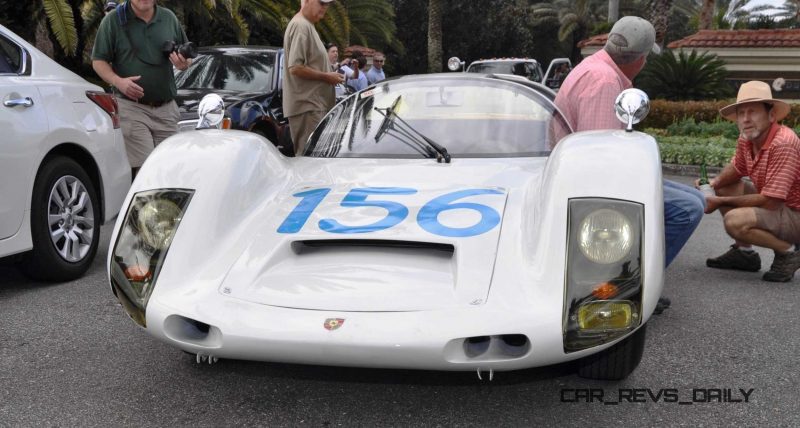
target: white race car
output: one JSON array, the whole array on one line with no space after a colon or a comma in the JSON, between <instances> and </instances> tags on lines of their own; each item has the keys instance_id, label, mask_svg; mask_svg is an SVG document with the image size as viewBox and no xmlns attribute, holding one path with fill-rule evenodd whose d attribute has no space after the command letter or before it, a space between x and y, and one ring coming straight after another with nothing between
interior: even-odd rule
<instances>
[{"instance_id":1,"label":"white race car","mask_svg":"<svg viewBox=\"0 0 800 428\"><path fill-rule=\"evenodd\" d=\"M576 360L580 376L616 380L627 376L639 364L645 341L645 326L662 291L664 259L661 165L655 139L629 129L648 112L648 100L641 91L623 92L615 107L630 131L597 131L572 134L556 142L571 129L552 102L553 93L544 86L511 76L443 74L402 77L383 81L342 101L325 117L309 139L304 157L286 158L268 141L253 133L213 129L180 133L161 144L142 167L125 201L113 234L108 264L111 288L129 316L150 334L207 362L225 358L326 365L489 372L520 369ZM219 123L221 109L204 101L202 123Z\"/></svg>"}]
</instances>

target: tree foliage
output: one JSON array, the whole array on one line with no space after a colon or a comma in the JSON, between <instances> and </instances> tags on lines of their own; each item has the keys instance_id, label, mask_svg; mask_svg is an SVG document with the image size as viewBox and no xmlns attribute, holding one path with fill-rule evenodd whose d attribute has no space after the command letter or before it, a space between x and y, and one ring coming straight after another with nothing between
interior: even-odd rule
<instances>
[{"instance_id":1,"label":"tree foliage","mask_svg":"<svg viewBox=\"0 0 800 428\"><path fill-rule=\"evenodd\" d=\"M647 92L651 98L662 98L668 100L697 100L718 99L732 96L734 90L725 80L728 75L724 62L713 55L705 52L701 54L694 50L688 53L682 50L675 55L672 51L665 51L660 55L650 57L646 66L637 78L635 86Z\"/></svg>"},{"instance_id":2,"label":"tree foliage","mask_svg":"<svg viewBox=\"0 0 800 428\"><path fill-rule=\"evenodd\" d=\"M606 2L599 0L557 0L547 3L538 3L531 6L532 24L537 25L556 22L559 24L558 31L558 41L569 41L572 47L571 58L575 63L581 59L580 50L577 46L578 42L586 38L595 24L606 20L603 11L608 11Z\"/></svg>"}]
</instances>

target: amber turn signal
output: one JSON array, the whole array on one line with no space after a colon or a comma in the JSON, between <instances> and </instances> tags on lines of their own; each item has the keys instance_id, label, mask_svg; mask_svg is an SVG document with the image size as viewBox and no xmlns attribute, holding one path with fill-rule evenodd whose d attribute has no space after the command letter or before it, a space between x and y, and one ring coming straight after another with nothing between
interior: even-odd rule
<instances>
[{"instance_id":1,"label":"amber turn signal","mask_svg":"<svg viewBox=\"0 0 800 428\"><path fill-rule=\"evenodd\" d=\"M612 298L618 295L619 291L617 286L608 282L604 282L595 286L592 291L592 295L596 298L600 300L607 300Z\"/></svg>"},{"instance_id":2,"label":"amber turn signal","mask_svg":"<svg viewBox=\"0 0 800 428\"><path fill-rule=\"evenodd\" d=\"M145 266L139 265L133 265L126 268L124 272L125 277L130 281L135 282L142 282L148 280L152 278L152 274L149 269Z\"/></svg>"}]
</instances>

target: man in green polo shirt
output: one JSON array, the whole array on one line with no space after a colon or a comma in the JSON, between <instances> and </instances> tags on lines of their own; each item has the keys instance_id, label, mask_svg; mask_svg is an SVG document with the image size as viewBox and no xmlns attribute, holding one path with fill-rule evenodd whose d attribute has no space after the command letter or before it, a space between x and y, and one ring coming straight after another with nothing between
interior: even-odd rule
<instances>
[{"instance_id":1,"label":"man in green polo shirt","mask_svg":"<svg viewBox=\"0 0 800 428\"><path fill-rule=\"evenodd\" d=\"M187 38L178 20L172 11L156 5L154 0L128 0L125 4L107 14L102 21L97 33L92 53L92 65L97 74L106 82L113 86L119 102L120 122L133 177L152 150L163 140L177 132L179 111L174 99L177 93L173 69L185 70L192 61L173 51L168 56L161 50L165 42L172 41L178 44L187 43Z\"/></svg>"}]
</instances>

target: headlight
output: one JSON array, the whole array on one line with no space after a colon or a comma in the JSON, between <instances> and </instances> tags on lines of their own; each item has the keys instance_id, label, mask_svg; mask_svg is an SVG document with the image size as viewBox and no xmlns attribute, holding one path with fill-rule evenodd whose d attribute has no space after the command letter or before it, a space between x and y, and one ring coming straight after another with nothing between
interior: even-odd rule
<instances>
[{"instance_id":1,"label":"headlight","mask_svg":"<svg viewBox=\"0 0 800 428\"><path fill-rule=\"evenodd\" d=\"M139 210L137 218L137 229L140 231L143 242L157 250L163 250L169 247L176 230L177 225L180 221L182 216L182 209L174 202L165 198L148 200Z\"/></svg>"},{"instance_id":2,"label":"headlight","mask_svg":"<svg viewBox=\"0 0 800 428\"><path fill-rule=\"evenodd\" d=\"M641 323L642 289L643 277L641 269L644 209L641 204L618 200L585 198L569 200L568 237L564 313L564 348L566 352L581 350L617 339L634 330Z\"/></svg>"},{"instance_id":3,"label":"headlight","mask_svg":"<svg viewBox=\"0 0 800 428\"><path fill-rule=\"evenodd\" d=\"M193 190L173 189L166 189L136 193L132 199L112 250L112 259L109 267L112 287L118 299L130 317L141 326L146 327L145 311L165 258L187 206L193 194Z\"/></svg>"},{"instance_id":4,"label":"headlight","mask_svg":"<svg viewBox=\"0 0 800 428\"><path fill-rule=\"evenodd\" d=\"M611 209L604 208L595 211L584 218L580 225L579 232L579 247L584 256L596 263L607 264L617 262L627 255L631 249L633 236L631 222L619 212Z\"/></svg>"}]
</instances>

